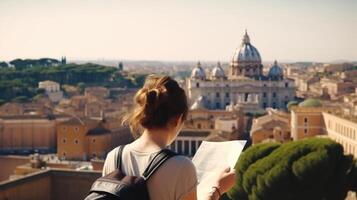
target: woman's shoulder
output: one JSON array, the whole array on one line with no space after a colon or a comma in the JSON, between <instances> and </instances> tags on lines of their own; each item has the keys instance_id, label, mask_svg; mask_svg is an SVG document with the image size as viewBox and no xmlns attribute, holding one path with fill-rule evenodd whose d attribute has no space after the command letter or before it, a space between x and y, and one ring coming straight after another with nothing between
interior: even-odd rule
<instances>
[{"instance_id":1,"label":"woman's shoulder","mask_svg":"<svg viewBox=\"0 0 357 200\"><path fill-rule=\"evenodd\" d=\"M195 167L191 160L187 157L182 155L178 155L174 156L166 161L165 165L171 169L172 170L183 172L191 172L191 174L195 173L196 172Z\"/></svg>"},{"instance_id":2,"label":"woman's shoulder","mask_svg":"<svg viewBox=\"0 0 357 200\"><path fill-rule=\"evenodd\" d=\"M188 157L181 155L178 155L174 156L167 161L169 161L174 163L178 165L184 165L193 166L193 164L191 160L191 159L188 158Z\"/></svg>"},{"instance_id":3,"label":"woman's shoulder","mask_svg":"<svg viewBox=\"0 0 357 200\"><path fill-rule=\"evenodd\" d=\"M110 160L114 161L115 155L117 154L118 150L119 147L117 147L115 148L110 151L109 152L106 157L106 160Z\"/></svg>"}]
</instances>

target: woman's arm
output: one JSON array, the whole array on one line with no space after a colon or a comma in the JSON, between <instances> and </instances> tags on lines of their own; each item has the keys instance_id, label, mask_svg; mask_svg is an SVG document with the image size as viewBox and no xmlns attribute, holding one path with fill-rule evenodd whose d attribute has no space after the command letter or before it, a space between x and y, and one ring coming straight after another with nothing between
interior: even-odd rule
<instances>
[{"instance_id":1,"label":"woman's arm","mask_svg":"<svg viewBox=\"0 0 357 200\"><path fill-rule=\"evenodd\" d=\"M197 187L194 188L194 189L185 196L184 196L182 200L197 200Z\"/></svg>"},{"instance_id":2,"label":"woman's arm","mask_svg":"<svg viewBox=\"0 0 357 200\"><path fill-rule=\"evenodd\" d=\"M230 168L228 168L223 171L222 171L220 175L217 179L216 184L212 186L212 192L205 197L205 199L199 199L202 200L218 200L220 199L220 195L229 191L232 187L234 184L236 180L235 172L230 170ZM192 191L187 194L182 200L197 200L197 187L195 187Z\"/></svg>"}]
</instances>

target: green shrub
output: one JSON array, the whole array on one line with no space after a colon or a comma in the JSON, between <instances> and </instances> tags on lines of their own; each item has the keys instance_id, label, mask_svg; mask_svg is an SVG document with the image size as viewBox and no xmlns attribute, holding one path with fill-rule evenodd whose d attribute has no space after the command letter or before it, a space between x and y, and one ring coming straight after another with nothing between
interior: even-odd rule
<instances>
[{"instance_id":1,"label":"green shrub","mask_svg":"<svg viewBox=\"0 0 357 200\"><path fill-rule=\"evenodd\" d=\"M339 200L344 198L349 190L357 191L357 165L355 160L349 155L344 155L343 151L343 147L339 144L327 138L313 138L284 144L272 143L267 143L255 145L249 148L241 155L239 160L236 165L237 182L228 194L230 199L245 200L249 199L262 200L270 199L279 200L298 200L303 199L320 200L324 199L329 200Z\"/></svg>"}]
</instances>

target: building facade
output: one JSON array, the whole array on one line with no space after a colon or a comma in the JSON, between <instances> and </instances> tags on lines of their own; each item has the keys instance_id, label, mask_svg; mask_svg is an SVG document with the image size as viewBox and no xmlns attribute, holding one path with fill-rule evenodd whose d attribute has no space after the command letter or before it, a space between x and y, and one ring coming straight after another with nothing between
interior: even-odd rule
<instances>
[{"instance_id":1,"label":"building facade","mask_svg":"<svg viewBox=\"0 0 357 200\"><path fill-rule=\"evenodd\" d=\"M343 146L345 153L354 155L355 158L357 158L357 123L353 121L346 119L335 114L324 112L322 113L327 131L327 135L332 139L343 145Z\"/></svg>"},{"instance_id":2,"label":"building facade","mask_svg":"<svg viewBox=\"0 0 357 200\"><path fill-rule=\"evenodd\" d=\"M0 153L7 154L26 154L34 151L43 152L41 153L56 152L56 121L42 116L35 116L15 116L1 117L0 122Z\"/></svg>"},{"instance_id":3,"label":"building facade","mask_svg":"<svg viewBox=\"0 0 357 200\"><path fill-rule=\"evenodd\" d=\"M289 113L282 112L275 110L272 109L268 110L268 114L258 118L254 119L252 123L252 128L250 132L250 136L253 144L260 143L266 141L274 141L283 143L288 142L292 140L291 136L290 117Z\"/></svg>"},{"instance_id":4,"label":"building facade","mask_svg":"<svg viewBox=\"0 0 357 200\"><path fill-rule=\"evenodd\" d=\"M205 107L209 109L224 109L230 104L243 106L246 112L260 112L268 107L285 109L287 103L295 98L295 91L294 80L290 79L284 77L283 70L275 60L267 75L263 75L263 67L260 55L257 49L251 44L249 36L245 32L241 47L237 49L230 64L227 76L219 62L212 70L210 75L206 76L206 71L202 68L200 62L192 71L191 76L187 81L188 96L191 102L195 101L199 98L203 99Z\"/></svg>"},{"instance_id":5,"label":"building facade","mask_svg":"<svg viewBox=\"0 0 357 200\"><path fill-rule=\"evenodd\" d=\"M52 102L59 102L63 97L63 93L60 88L60 84L56 82L47 80L48 81L45 81L39 82L38 87L45 90L46 95L47 95Z\"/></svg>"}]
</instances>

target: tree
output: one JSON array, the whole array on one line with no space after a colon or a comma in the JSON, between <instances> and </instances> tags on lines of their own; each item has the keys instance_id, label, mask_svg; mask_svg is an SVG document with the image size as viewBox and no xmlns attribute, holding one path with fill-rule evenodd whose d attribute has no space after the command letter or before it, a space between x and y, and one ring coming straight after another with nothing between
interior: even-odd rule
<instances>
[{"instance_id":1,"label":"tree","mask_svg":"<svg viewBox=\"0 0 357 200\"><path fill-rule=\"evenodd\" d=\"M119 62L118 66L118 70L121 71L123 71L123 63L121 62Z\"/></svg>"},{"instance_id":2,"label":"tree","mask_svg":"<svg viewBox=\"0 0 357 200\"><path fill-rule=\"evenodd\" d=\"M293 106L297 106L299 103L296 101L289 101L287 105L287 109L290 110Z\"/></svg>"},{"instance_id":3,"label":"tree","mask_svg":"<svg viewBox=\"0 0 357 200\"><path fill-rule=\"evenodd\" d=\"M236 165L237 182L233 188L229 191L228 196L230 199L245 200L250 199L263 200L268 199L281 200L285 199L294 200L298 200L302 199L306 200L337 200L344 199L349 190L357 191L357 164L351 155L344 155L343 148L340 144L326 138L313 138L284 144L274 143L267 143L255 145L249 148L241 155L239 160Z\"/></svg>"},{"instance_id":4,"label":"tree","mask_svg":"<svg viewBox=\"0 0 357 200\"><path fill-rule=\"evenodd\" d=\"M80 93L83 94L86 87L85 83L81 82L77 84L77 86L79 90Z\"/></svg>"},{"instance_id":5,"label":"tree","mask_svg":"<svg viewBox=\"0 0 357 200\"><path fill-rule=\"evenodd\" d=\"M27 66L27 62L21 59L16 59L9 62L12 66L13 64L15 68L17 70L22 70L26 68Z\"/></svg>"},{"instance_id":6,"label":"tree","mask_svg":"<svg viewBox=\"0 0 357 200\"><path fill-rule=\"evenodd\" d=\"M25 96L19 96L17 97L16 97L12 100L15 102L19 103L23 103L28 101L28 98Z\"/></svg>"},{"instance_id":7,"label":"tree","mask_svg":"<svg viewBox=\"0 0 357 200\"><path fill-rule=\"evenodd\" d=\"M137 74L139 75L135 75L133 78L133 83L135 86L136 87L142 87L144 84L147 74Z\"/></svg>"},{"instance_id":8,"label":"tree","mask_svg":"<svg viewBox=\"0 0 357 200\"><path fill-rule=\"evenodd\" d=\"M36 94L45 94L46 90L43 88L38 88L35 90Z\"/></svg>"},{"instance_id":9,"label":"tree","mask_svg":"<svg viewBox=\"0 0 357 200\"><path fill-rule=\"evenodd\" d=\"M0 62L0 68L7 68L8 66L9 65L5 62Z\"/></svg>"},{"instance_id":10,"label":"tree","mask_svg":"<svg viewBox=\"0 0 357 200\"><path fill-rule=\"evenodd\" d=\"M6 103L6 100L0 99L0 106Z\"/></svg>"}]
</instances>

